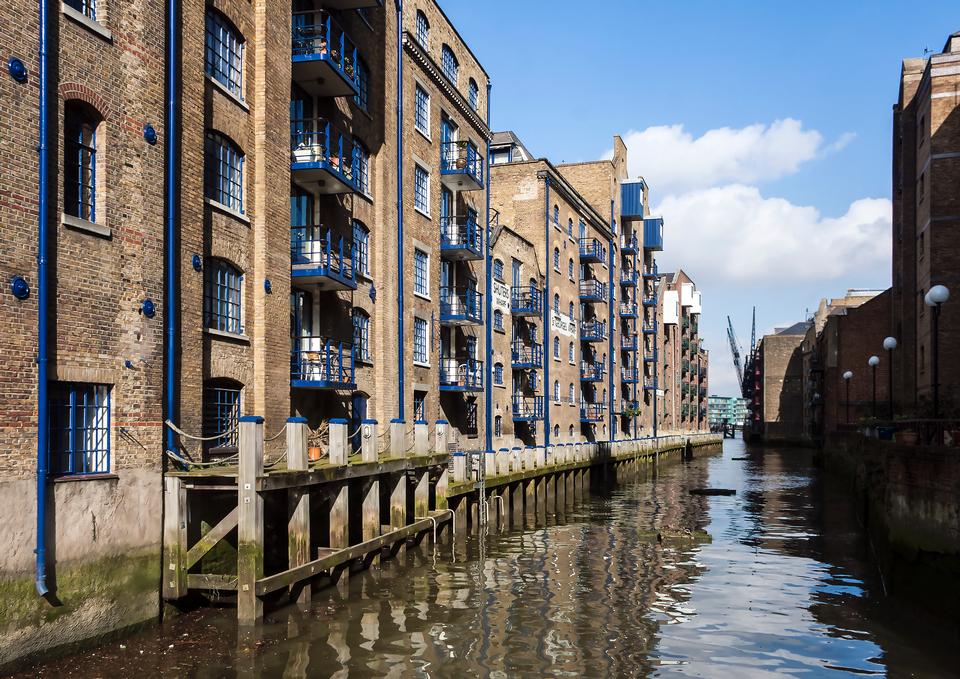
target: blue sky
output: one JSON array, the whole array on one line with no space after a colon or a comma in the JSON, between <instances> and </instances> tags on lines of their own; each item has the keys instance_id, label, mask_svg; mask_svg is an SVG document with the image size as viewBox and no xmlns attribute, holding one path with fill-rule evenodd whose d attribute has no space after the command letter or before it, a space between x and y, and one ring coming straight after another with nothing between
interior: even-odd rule
<instances>
[{"instance_id":1,"label":"blue sky","mask_svg":"<svg viewBox=\"0 0 960 679\"><path fill-rule=\"evenodd\" d=\"M711 392L732 395L736 390L725 331L727 314L732 315L741 343L749 343L751 306L757 304L758 334L800 319L824 297L841 296L848 287L888 287L891 107L896 99L901 59L941 50L948 34L960 28L960 6L955 2L655 2L600 1L592 2L440 1L493 80L492 127L515 130L534 153L557 162L596 159L609 151L613 134L622 134L629 145L631 174L642 174L651 186L651 205L665 217L665 250L659 258L661 271L683 266L703 292L702 332L711 355Z\"/></svg>"}]
</instances>

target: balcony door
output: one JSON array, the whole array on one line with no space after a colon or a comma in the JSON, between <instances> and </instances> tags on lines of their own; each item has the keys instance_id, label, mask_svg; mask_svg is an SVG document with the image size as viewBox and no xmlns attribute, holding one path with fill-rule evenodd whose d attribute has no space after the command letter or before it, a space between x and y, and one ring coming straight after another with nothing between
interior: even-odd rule
<instances>
[{"instance_id":1,"label":"balcony door","mask_svg":"<svg viewBox=\"0 0 960 679\"><path fill-rule=\"evenodd\" d=\"M313 99L301 87L293 86L290 105L291 145L291 150L295 152L299 148L305 148L309 149L315 146L317 142L314 132L314 118Z\"/></svg>"},{"instance_id":2,"label":"balcony door","mask_svg":"<svg viewBox=\"0 0 960 679\"><path fill-rule=\"evenodd\" d=\"M295 338L310 336L313 332L313 300L312 295L308 292L294 289L291 293L291 336Z\"/></svg>"}]
</instances>

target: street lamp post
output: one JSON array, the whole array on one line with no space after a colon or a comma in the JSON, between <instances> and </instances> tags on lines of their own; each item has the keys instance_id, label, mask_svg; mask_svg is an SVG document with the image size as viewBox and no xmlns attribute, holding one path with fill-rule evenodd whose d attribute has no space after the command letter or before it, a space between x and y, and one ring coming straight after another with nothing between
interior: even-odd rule
<instances>
[{"instance_id":1,"label":"street lamp post","mask_svg":"<svg viewBox=\"0 0 960 679\"><path fill-rule=\"evenodd\" d=\"M948 301L950 294L949 289L942 285L934 285L927 292L924 299L926 305L932 308L933 320L932 359L932 373L933 409L934 419L939 419L939 358L938 353L939 337L939 317L942 304Z\"/></svg>"},{"instance_id":2,"label":"street lamp post","mask_svg":"<svg viewBox=\"0 0 960 679\"><path fill-rule=\"evenodd\" d=\"M887 336L883 342L883 348L887 351L888 357L888 376L889 380L888 387L888 397L889 417L892 422L894 415L893 384L893 350L897 348L897 339L891 336Z\"/></svg>"},{"instance_id":3,"label":"street lamp post","mask_svg":"<svg viewBox=\"0 0 960 679\"><path fill-rule=\"evenodd\" d=\"M878 356L874 355L868 359L868 364L872 370L872 417L876 419L876 370L880 360Z\"/></svg>"},{"instance_id":4,"label":"street lamp post","mask_svg":"<svg viewBox=\"0 0 960 679\"><path fill-rule=\"evenodd\" d=\"M843 373L842 377L845 382L846 386L846 423L849 424L850 422L850 381L853 376L853 372L848 370Z\"/></svg>"}]
</instances>

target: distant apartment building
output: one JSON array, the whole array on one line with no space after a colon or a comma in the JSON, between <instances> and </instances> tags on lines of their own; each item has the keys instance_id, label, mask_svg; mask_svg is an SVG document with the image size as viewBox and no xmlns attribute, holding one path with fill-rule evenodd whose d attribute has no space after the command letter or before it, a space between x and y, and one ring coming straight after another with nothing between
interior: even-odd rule
<instances>
[{"instance_id":1,"label":"distant apartment building","mask_svg":"<svg viewBox=\"0 0 960 679\"><path fill-rule=\"evenodd\" d=\"M804 366L801 347L810 324L805 321L782 328L762 337L756 350L754 365L754 384L752 412L751 435L768 442L800 442L803 438L803 422Z\"/></svg>"},{"instance_id":2,"label":"distant apartment building","mask_svg":"<svg viewBox=\"0 0 960 679\"><path fill-rule=\"evenodd\" d=\"M661 399L658 428L662 431L707 430L709 426L707 407L709 357L699 334L699 321L702 310L702 295L688 275L681 270L658 275L661 293L657 349L660 357L657 393Z\"/></svg>"},{"instance_id":3,"label":"distant apartment building","mask_svg":"<svg viewBox=\"0 0 960 679\"><path fill-rule=\"evenodd\" d=\"M708 398L708 422L711 429L729 425L739 427L743 426L748 419L749 413L747 399L740 397L730 397L711 395Z\"/></svg>"},{"instance_id":4,"label":"distant apartment building","mask_svg":"<svg viewBox=\"0 0 960 679\"><path fill-rule=\"evenodd\" d=\"M926 57L905 59L902 64L898 99L893 108L893 162L892 175L893 217L892 316L889 334L899 341L894 364L894 394L897 413L929 416L933 381L933 310L924 303L925 294L935 285L946 285L955 295L960 293L960 269L956 265L960 252L960 193L957 189L957 178L960 173L960 103L955 95L960 82L960 32L949 36L942 51ZM939 318L941 358L938 375L943 406L954 411L960 402L960 364L954 351L943 351L960 343L960 315L955 311L956 301L944 304Z\"/></svg>"}]
</instances>

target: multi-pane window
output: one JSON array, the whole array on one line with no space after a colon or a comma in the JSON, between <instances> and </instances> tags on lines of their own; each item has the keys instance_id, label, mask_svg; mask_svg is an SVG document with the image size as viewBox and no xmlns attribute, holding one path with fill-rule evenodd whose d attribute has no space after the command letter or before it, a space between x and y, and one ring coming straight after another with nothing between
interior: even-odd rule
<instances>
[{"instance_id":1,"label":"multi-pane window","mask_svg":"<svg viewBox=\"0 0 960 679\"><path fill-rule=\"evenodd\" d=\"M568 220L568 236L572 237L573 235L573 222L572 218Z\"/></svg>"},{"instance_id":2,"label":"multi-pane window","mask_svg":"<svg viewBox=\"0 0 960 679\"><path fill-rule=\"evenodd\" d=\"M369 93L369 71L366 65L362 60L358 60L356 71L356 84L359 92L354 96L354 101L358 107L365 111L368 111Z\"/></svg>"},{"instance_id":3,"label":"multi-pane window","mask_svg":"<svg viewBox=\"0 0 960 679\"><path fill-rule=\"evenodd\" d=\"M560 252L558 248L555 248L553 255L553 266L555 271L560 272Z\"/></svg>"},{"instance_id":4,"label":"multi-pane window","mask_svg":"<svg viewBox=\"0 0 960 679\"><path fill-rule=\"evenodd\" d=\"M369 155L367 149L358 140L354 140L353 145L353 164L354 176L358 190L365 195L369 195Z\"/></svg>"},{"instance_id":5,"label":"multi-pane window","mask_svg":"<svg viewBox=\"0 0 960 679\"><path fill-rule=\"evenodd\" d=\"M571 257L568 261L568 278L571 280L575 279L574 278L574 262L572 258Z\"/></svg>"},{"instance_id":6,"label":"multi-pane window","mask_svg":"<svg viewBox=\"0 0 960 679\"><path fill-rule=\"evenodd\" d=\"M414 254L414 292L418 295L429 296L429 275L428 271L429 263L429 257L427 253L419 249L415 249Z\"/></svg>"},{"instance_id":7,"label":"multi-pane window","mask_svg":"<svg viewBox=\"0 0 960 679\"><path fill-rule=\"evenodd\" d=\"M422 11L417 11L416 18L416 33L417 41L425 48L429 48L429 32L430 30L429 23L425 15Z\"/></svg>"},{"instance_id":8,"label":"multi-pane window","mask_svg":"<svg viewBox=\"0 0 960 679\"><path fill-rule=\"evenodd\" d=\"M553 387L553 393L554 401L559 403L561 399L560 396L560 386L559 381L555 381Z\"/></svg>"},{"instance_id":9,"label":"multi-pane window","mask_svg":"<svg viewBox=\"0 0 960 679\"><path fill-rule=\"evenodd\" d=\"M459 64L452 50L448 45L444 44L441 51L441 67L444 74L455 86L458 84Z\"/></svg>"},{"instance_id":10,"label":"multi-pane window","mask_svg":"<svg viewBox=\"0 0 960 679\"><path fill-rule=\"evenodd\" d=\"M559 227L559 209L558 205L555 204L553 208L553 221L555 226Z\"/></svg>"},{"instance_id":11,"label":"multi-pane window","mask_svg":"<svg viewBox=\"0 0 960 679\"><path fill-rule=\"evenodd\" d=\"M555 293L554 295L553 304L553 308L555 313L559 314L560 302L559 294Z\"/></svg>"},{"instance_id":12,"label":"multi-pane window","mask_svg":"<svg viewBox=\"0 0 960 679\"><path fill-rule=\"evenodd\" d=\"M468 100L471 108L476 111L479 105L479 89L475 80L471 78L468 85Z\"/></svg>"},{"instance_id":13,"label":"multi-pane window","mask_svg":"<svg viewBox=\"0 0 960 679\"><path fill-rule=\"evenodd\" d=\"M575 388L573 383L570 383L568 389L568 403L575 403Z\"/></svg>"},{"instance_id":14,"label":"multi-pane window","mask_svg":"<svg viewBox=\"0 0 960 679\"><path fill-rule=\"evenodd\" d=\"M493 274L494 278L498 281L503 281L504 265L502 261L496 258L493 263Z\"/></svg>"},{"instance_id":15,"label":"multi-pane window","mask_svg":"<svg viewBox=\"0 0 960 679\"><path fill-rule=\"evenodd\" d=\"M426 420L426 392L422 391L414 391L414 421L421 422Z\"/></svg>"},{"instance_id":16,"label":"multi-pane window","mask_svg":"<svg viewBox=\"0 0 960 679\"><path fill-rule=\"evenodd\" d=\"M504 369L502 363L495 363L493 373L494 385L502 386L504 382L503 378L504 376Z\"/></svg>"},{"instance_id":17,"label":"multi-pane window","mask_svg":"<svg viewBox=\"0 0 960 679\"><path fill-rule=\"evenodd\" d=\"M504 331L503 317L503 313L499 310L495 310L493 314L493 322L494 330L499 331Z\"/></svg>"},{"instance_id":18,"label":"multi-pane window","mask_svg":"<svg viewBox=\"0 0 960 679\"><path fill-rule=\"evenodd\" d=\"M204 305L205 327L217 330L242 335L241 300L242 278L240 271L224 260L212 258L207 261L205 269Z\"/></svg>"},{"instance_id":19,"label":"multi-pane window","mask_svg":"<svg viewBox=\"0 0 960 679\"><path fill-rule=\"evenodd\" d=\"M553 355L555 359L559 360L560 356L560 342L559 338L555 337L553 339Z\"/></svg>"},{"instance_id":20,"label":"multi-pane window","mask_svg":"<svg viewBox=\"0 0 960 679\"><path fill-rule=\"evenodd\" d=\"M95 20L97 19L96 6L96 0L65 0L65 4L71 7L90 19Z\"/></svg>"},{"instance_id":21,"label":"multi-pane window","mask_svg":"<svg viewBox=\"0 0 960 679\"><path fill-rule=\"evenodd\" d=\"M568 348L568 360L571 364L574 363L575 350L574 343L570 341Z\"/></svg>"},{"instance_id":22,"label":"multi-pane window","mask_svg":"<svg viewBox=\"0 0 960 679\"><path fill-rule=\"evenodd\" d=\"M370 341L369 334L370 318L368 314L361 309L355 308L352 313L353 319L353 340L356 360L366 361L370 361Z\"/></svg>"},{"instance_id":23,"label":"multi-pane window","mask_svg":"<svg viewBox=\"0 0 960 679\"><path fill-rule=\"evenodd\" d=\"M427 320L416 317L414 319L414 361L418 363L428 363L427 338Z\"/></svg>"},{"instance_id":24,"label":"multi-pane window","mask_svg":"<svg viewBox=\"0 0 960 679\"><path fill-rule=\"evenodd\" d=\"M429 214L429 174L427 170L419 165L415 165L415 171L414 194L414 207L425 214Z\"/></svg>"},{"instance_id":25,"label":"multi-pane window","mask_svg":"<svg viewBox=\"0 0 960 679\"><path fill-rule=\"evenodd\" d=\"M353 220L353 249L355 261L355 267L357 272L363 274L369 274L369 230L358 220Z\"/></svg>"},{"instance_id":26,"label":"multi-pane window","mask_svg":"<svg viewBox=\"0 0 960 679\"><path fill-rule=\"evenodd\" d=\"M502 416L498 415L494 419L494 435L498 437L502 435Z\"/></svg>"},{"instance_id":27,"label":"multi-pane window","mask_svg":"<svg viewBox=\"0 0 960 679\"><path fill-rule=\"evenodd\" d=\"M221 84L232 93L241 98L243 94L243 70L244 40L234 26L220 13L211 8L206 11L206 29L205 68L206 74Z\"/></svg>"},{"instance_id":28,"label":"multi-pane window","mask_svg":"<svg viewBox=\"0 0 960 679\"><path fill-rule=\"evenodd\" d=\"M415 128L428 137L430 133L429 127L430 123L430 99L429 94L417 84L415 91Z\"/></svg>"},{"instance_id":29,"label":"multi-pane window","mask_svg":"<svg viewBox=\"0 0 960 679\"><path fill-rule=\"evenodd\" d=\"M92 222L96 222L96 164L97 142L96 138L97 118L94 112L87 104L77 101L70 101L65 104L64 121L65 142L64 147L64 212L69 215Z\"/></svg>"},{"instance_id":30,"label":"multi-pane window","mask_svg":"<svg viewBox=\"0 0 960 679\"><path fill-rule=\"evenodd\" d=\"M215 131L207 131L205 147L205 196L239 213L243 213L243 171L244 155L237 146L225 136Z\"/></svg>"},{"instance_id":31,"label":"multi-pane window","mask_svg":"<svg viewBox=\"0 0 960 679\"><path fill-rule=\"evenodd\" d=\"M568 314L571 319L574 318L574 306L573 302L570 302L568 306Z\"/></svg>"},{"instance_id":32,"label":"multi-pane window","mask_svg":"<svg viewBox=\"0 0 960 679\"><path fill-rule=\"evenodd\" d=\"M72 475L106 473L110 472L110 389L108 385L87 383L53 382L50 386L49 399L50 473L54 475Z\"/></svg>"},{"instance_id":33,"label":"multi-pane window","mask_svg":"<svg viewBox=\"0 0 960 679\"><path fill-rule=\"evenodd\" d=\"M204 396L202 428L204 437L217 437L205 443L209 448L226 449L221 452L229 452L237 448L238 442L238 433L237 429L240 411L241 389L239 384L228 380L213 380L206 384L204 390Z\"/></svg>"}]
</instances>

